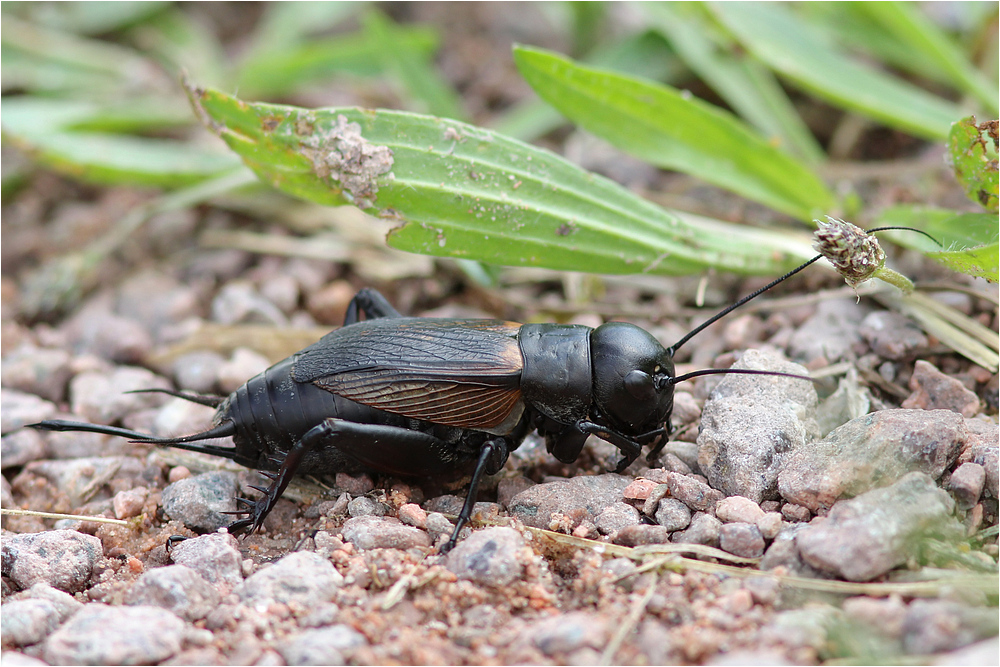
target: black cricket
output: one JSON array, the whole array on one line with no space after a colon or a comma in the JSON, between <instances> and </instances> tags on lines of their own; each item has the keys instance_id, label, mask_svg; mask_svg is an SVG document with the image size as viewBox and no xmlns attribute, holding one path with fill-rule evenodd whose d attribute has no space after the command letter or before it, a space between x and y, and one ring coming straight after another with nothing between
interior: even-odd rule
<instances>
[{"instance_id":1,"label":"black cricket","mask_svg":"<svg viewBox=\"0 0 1000 667\"><path fill-rule=\"evenodd\" d=\"M471 474L469 490L453 532L441 552L450 551L470 517L482 476L499 472L510 454L533 429L544 437L548 452L564 464L576 461L589 434L598 436L621 450L617 473L637 459L645 445L653 446L647 458L652 461L667 442L675 384L702 375L721 373L788 375L766 371L710 369L674 376L673 353L692 337L734 309L816 261L817 257L720 312L666 349L650 333L630 323L610 322L593 329L582 325L526 324L498 320L403 317L374 289L361 289L350 303L343 327L249 380L226 398L156 390L217 408L212 429L185 437L159 438L120 428L52 419L30 426L51 431L87 431L127 437L135 442L169 446L223 457L262 472L272 482L266 487L253 486L263 496L256 500L237 497L239 519L228 527L231 534L251 533L259 529L294 475L373 472L418 479L458 480ZM232 435L234 447L188 444Z\"/></svg>"}]
</instances>

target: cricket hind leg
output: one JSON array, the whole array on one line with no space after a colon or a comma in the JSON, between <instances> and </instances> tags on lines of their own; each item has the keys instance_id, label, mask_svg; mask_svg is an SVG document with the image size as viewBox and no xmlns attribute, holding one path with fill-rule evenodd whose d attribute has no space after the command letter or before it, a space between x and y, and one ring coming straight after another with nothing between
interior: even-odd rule
<instances>
[{"instance_id":1,"label":"cricket hind leg","mask_svg":"<svg viewBox=\"0 0 1000 667\"><path fill-rule=\"evenodd\" d=\"M288 452L270 456L270 460L277 468L277 472L259 471L272 482L267 487L250 486L263 495L256 500L240 497L236 499L239 509L228 513L243 516L229 526L229 532L235 534L251 534L259 529L306 457L327 447L333 447L362 466L376 471L407 476L426 476L445 473L455 468L459 454L452 445L432 435L423 432L390 425L353 422L337 418L327 418L304 434Z\"/></svg>"}]
</instances>

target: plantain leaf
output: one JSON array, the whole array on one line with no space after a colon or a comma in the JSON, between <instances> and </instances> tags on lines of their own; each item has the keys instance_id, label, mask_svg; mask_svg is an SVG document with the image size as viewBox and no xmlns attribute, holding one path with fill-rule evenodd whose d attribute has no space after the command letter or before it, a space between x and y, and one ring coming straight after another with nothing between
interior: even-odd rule
<instances>
[{"instance_id":1,"label":"plantain leaf","mask_svg":"<svg viewBox=\"0 0 1000 667\"><path fill-rule=\"evenodd\" d=\"M916 228L928 233L940 242L940 246L924 236L904 231L884 232L896 243L919 251L954 270L998 283L998 230L996 214L983 213L962 213L949 209L915 206L896 206L885 210L879 215L878 226L903 226Z\"/></svg>"},{"instance_id":2,"label":"plantain leaf","mask_svg":"<svg viewBox=\"0 0 1000 667\"><path fill-rule=\"evenodd\" d=\"M549 152L471 125L408 112L346 108L308 110L289 106L247 103L219 91L187 87L198 115L264 180L292 195L327 205L352 203L402 223L388 235L391 246L418 253L480 260L495 264L534 266L605 273L635 273L645 271L666 274L699 272L710 266L748 273L775 273L813 254L806 243L790 243L787 238L758 237L757 231L717 222L720 228L706 231L604 179L581 169Z\"/></svg>"},{"instance_id":3,"label":"plantain leaf","mask_svg":"<svg viewBox=\"0 0 1000 667\"><path fill-rule=\"evenodd\" d=\"M833 207L834 198L814 173L793 158L772 146L768 141L731 114L665 85L583 66L556 54L538 49L518 46L514 50L515 61L522 75L539 95L580 126L626 151L659 166L685 172L801 219L810 220Z\"/></svg>"},{"instance_id":4,"label":"plantain leaf","mask_svg":"<svg viewBox=\"0 0 1000 667\"><path fill-rule=\"evenodd\" d=\"M715 14L726 27L748 50L775 70L806 90L837 106L860 113L893 127L921 137L937 140L945 139L952 119L961 116L958 106L894 77L867 66L843 53L826 39L824 34L796 16L786 7L772 3L748 2L728 2L710 4Z\"/></svg>"}]
</instances>

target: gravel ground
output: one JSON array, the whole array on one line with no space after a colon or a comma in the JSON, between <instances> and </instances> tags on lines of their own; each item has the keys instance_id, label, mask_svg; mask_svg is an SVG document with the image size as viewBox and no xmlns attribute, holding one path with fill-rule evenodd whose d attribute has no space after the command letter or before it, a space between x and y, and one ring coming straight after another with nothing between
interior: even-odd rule
<instances>
[{"instance_id":1,"label":"gravel ground","mask_svg":"<svg viewBox=\"0 0 1000 667\"><path fill-rule=\"evenodd\" d=\"M21 426L43 418L68 417L166 435L195 432L209 424L213 410L166 396L122 393L135 388L174 387L195 391L227 391L268 364L268 358L246 346L161 355L202 321L223 325L321 323L335 307L310 297L323 292L351 296L350 284L315 262L256 258L200 249L181 267L144 269L90 296L75 314L53 325L25 326L17 321L16 299L5 300L2 413L3 506L124 520L126 525L5 515L3 541L4 664L324 664L769 662L812 663L840 655L936 654L961 649L996 656L996 597L961 583L906 589L943 568L984 576L996 572L997 472L996 377L956 358L897 315L848 297L766 314L736 314L706 334L680 368L722 365L800 373L850 360L838 380L811 385L785 377L738 376L701 379L678 388L674 418L679 431L657 460L613 474L616 449L592 437L577 464L558 464L532 435L480 495L472 528L447 557L436 552L451 530L465 489L425 489L414 480L344 475L295 483L256 535L238 540L223 532L236 494L263 477L212 457L130 444L124 439L84 433L41 433ZM797 586L789 576L821 582L891 582L897 589L822 589ZM190 272L207 265L229 271L207 289ZM966 298L967 311L988 322L997 316L981 300ZM459 296L421 314L467 311ZM858 369L877 369L883 389L858 381ZM607 302L634 295L612 285ZM675 330L639 321L665 339ZM5 294L18 295L18 284L5 277ZM192 538L167 548L171 534Z\"/></svg>"},{"instance_id":2,"label":"gravel ground","mask_svg":"<svg viewBox=\"0 0 1000 667\"><path fill-rule=\"evenodd\" d=\"M337 325L357 288L375 285L405 314L598 324L607 319L630 319L669 345L712 311L765 283L714 276L702 288L706 308L693 308L698 279L593 278L542 271L505 270L496 289L479 289L455 264L387 250L380 230L342 210L308 207L274 196L157 215L102 267L100 283L63 314L37 322L40 295L29 282L35 268L90 241L151 195L126 189L85 187L39 172L3 206L2 345L2 506L95 518L2 517L2 664L813 664L828 660L997 665L998 380L873 299L857 297L817 267L705 331L678 355L678 373L729 366L824 375L814 386L784 377L738 376L700 378L676 388L673 437L658 458L613 474L618 450L592 437L575 464L559 464L532 435L482 489L471 526L448 556L438 554L464 497L464 486L422 487L419 480L345 474L293 482L258 534L237 540L225 532L236 495L268 481L257 473L207 456L128 443L125 439L85 433L41 433L23 426L50 417L117 425L162 436L195 433L211 424L212 409L160 395L125 392L159 387L224 394ZM527 94L514 72L491 69L494 54L536 24L528 18L420 5L421 18L448 27L440 64L478 118ZM573 132L557 147L576 161L634 187L673 194L707 215L734 220L768 216L758 208L614 153L606 155ZM204 231L251 229L280 236L321 225L341 250L338 262L256 255L196 243ZM909 253L890 261L913 279L949 284L931 296L997 331L996 289L946 272ZM887 183L876 177L851 184L867 201L925 201L924 180ZM940 151L899 157L936 182L933 204L965 201L943 171ZM500 33L469 29L476 20L504 28Z\"/></svg>"}]
</instances>

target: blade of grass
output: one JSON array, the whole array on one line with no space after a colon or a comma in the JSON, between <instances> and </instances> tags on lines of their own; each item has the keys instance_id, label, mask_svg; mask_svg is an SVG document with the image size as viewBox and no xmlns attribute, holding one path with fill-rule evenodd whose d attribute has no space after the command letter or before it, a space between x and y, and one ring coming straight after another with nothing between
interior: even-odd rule
<instances>
[{"instance_id":1,"label":"blade of grass","mask_svg":"<svg viewBox=\"0 0 1000 667\"><path fill-rule=\"evenodd\" d=\"M997 114L1000 88L972 65L957 46L927 18L918 6L901 2L858 2L850 3L853 9L860 12L870 21L876 23L908 47L910 52L917 51L936 64L944 74L942 81L977 98L991 113Z\"/></svg>"},{"instance_id":2,"label":"blade of grass","mask_svg":"<svg viewBox=\"0 0 1000 667\"><path fill-rule=\"evenodd\" d=\"M775 148L753 130L727 112L668 86L583 66L553 53L533 48L517 46L514 53L518 69L536 92L577 124L629 153L662 167L685 172L801 219L812 219L818 212L831 209L834 204L833 196L815 174L791 157Z\"/></svg>"},{"instance_id":3,"label":"blade of grass","mask_svg":"<svg viewBox=\"0 0 1000 667\"><path fill-rule=\"evenodd\" d=\"M728 234L708 233L685 224L677 215L651 204L610 181L585 171L551 153L471 125L405 112L346 108L311 110L275 105L246 103L218 91L188 88L198 114L265 180L283 191L308 200L329 205L349 203L376 208L382 216L403 223L387 239L393 247L424 254L458 257L514 266L534 266L605 273L635 273L645 271L664 274L699 272L709 265L736 271L771 274L813 252L804 244L795 255L773 245L734 244Z\"/></svg>"},{"instance_id":4,"label":"blade of grass","mask_svg":"<svg viewBox=\"0 0 1000 667\"><path fill-rule=\"evenodd\" d=\"M947 135L951 122L962 115L957 106L901 80L867 66L848 56L826 40L823 33L795 15L785 6L766 3L735 3L714 3L709 6L721 22L748 50L778 72L802 88L839 107L856 112L915 135L934 140L943 140Z\"/></svg>"},{"instance_id":5,"label":"blade of grass","mask_svg":"<svg viewBox=\"0 0 1000 667\"><path fill-rule=\"evenodd\" d=\"M383 72L379 49L380 42L372 39L370 34L359 32L350 34L310 41L277 53L269 52L265 57L253 58L244 65L238 76L238 88L243 95L250 97L280 96L307 84L323 81L338 73L360 77L375 77ZM425 28L408 26L395 26L391 38L423 61L428 61L439 43L434 34Z\"/></svg>"},{"instance_id":6,"label":"blade of grass","mask_svg":"<svg viewBox=\"0 0 1000 667\"><path fill-rule=\"evenodd\" d=\"M99 35L108 33L147 18L169 5L167 2L141 0L137 1L112 1L68 2L46 3L24 2L4 3L3 12L17 15L20 19L52 29L84 35Z\"/></svg>"},{"instance_id":7,"label":"blade of grass","mask_svg":"<svg viewBox=\"0 0 1000 667\"><path fill-rule=\"evenodd\" d=\"M141 56L130 49L107 42L85 38L55 30L43 28L17 19L4 12L1 19L0 43L5 47L34 57L42 61L48 61L107 76L122 83L141 85L146 76L155 80L153 69Z\"/></svg>"},{"instance_id":8,"label":"blade of grass","mask_svg":"<svg viewBox=\"0 0 1000 667\"><path fill-rule=\"evenodd\" d=\"M188 143L173 140L153 139L94 132L19 133L15 127L9 125L9 111L5 108L3 136L50 168L79 179L98 184L124 184L170 188L195 184L239 167L239 162L230 154L195 147Z\"/></svg>"},{"instance_id":9,"label":"blade of grass","mask_svg":"<svg viewBox=\"0 0 1000 667\"><path fill-rule=\"evenodd\" d=\"M375 45L386 72L392 73L405 88L412 98L421 102L421 112L445 118L463 119L466 115L462 107L459 96L447 81L437 72L432 63L413 50L404 42L397 40L395 36L398 26L382 13L375 10L370 10L361 18L365 32Z\"/></svg>"},{"instance_id":10,"label":"blade of grass","mask_svg":"<svg viewBox=\"0 0 1000 667\"><path fill-rule=\"evenodd\" d=\"M825 161L825 153L769 70L754 58L735 53L730 39L723 39L700 5L689 3L642 3L642 8L653 25L664 34L687 65L738 113L768 137L772 137L786 150L810 163Z\"/></svg>"}]
</instances>

